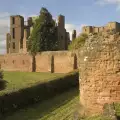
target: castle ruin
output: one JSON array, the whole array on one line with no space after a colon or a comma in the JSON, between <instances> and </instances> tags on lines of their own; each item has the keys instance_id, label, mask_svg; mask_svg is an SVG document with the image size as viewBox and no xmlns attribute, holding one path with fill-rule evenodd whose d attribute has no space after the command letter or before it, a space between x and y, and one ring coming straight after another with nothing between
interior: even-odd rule
<instances>
[{"instance_id":1,"label":"castle ruin","mask_svg":"<svg viewBox=\"0 0 120 120\"><path fill-rule=\"evenodd\" d=\"M106 31L111 30L115 30L115 32L120 32L120 23L116 22L110 22L106 25L101 27L89 26L84 26L82 29L82 33L88 33L86 34L93 33L106 32Z\"/></svg>"},{"instance_id":2,"label":"castle ruin","mask_svg":"<svg viewBox=\"0 0 120 120\"><path fill-rule=\"evenodd\" d=\"M32 16L31 18L30 16L27 20L27 26L24 21L24 17L19 15L14 15L16 16L10 16L10 33L7 33L6 38L6 48L7 54L12 53L25 53L29 52L27 50L27 42L29 37L31 33L31 31L33 28L33 24L34 24ZM63 15L59 15L58 18L58 24L56 24L58 40L59 42L59 50L66 50L68 49L68 45L70 42L70 37L69 32L66 31L65 26L65 17Z\"/></svg>"}]
</instances>

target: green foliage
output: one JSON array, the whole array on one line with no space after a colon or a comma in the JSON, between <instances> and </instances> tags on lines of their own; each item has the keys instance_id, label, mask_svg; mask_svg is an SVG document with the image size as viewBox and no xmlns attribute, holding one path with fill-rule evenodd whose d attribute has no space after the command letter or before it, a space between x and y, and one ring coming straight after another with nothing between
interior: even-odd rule
<instances>
[{"instance_id":1,"label":"green foliage","mask_svg":"<svg viewBox=\"0 0 120 120\"><path fill-rule=\"evenodd\" d=\"M85 41L88 37L88 35L84 33L80 34L77 38L73 40L71 44L69 45L68 49L70 50L74 50L78 49L82 46L84 45Z\"/></svg>"},{"instance_id":2,"label":"green foliage","mask_svg":"<svg viewBox=\"0 0 120 120\"><path fill-rule=\"evenodd\" d=\"M116 115L117 116L120 118L120 103L115 103L115 107Z\"/></svg>"},{"instance_id":3,"label":"green foliage","mask_svg":"<svg viewBox=\"0 0 120 120\"><path fill-rule=\"evenodd\" d=\"M57 50L57 46L56 31L55 22L52 18L52 16L46 8L42 8L40 12L40 13L39 17L35 20L35 24L33 25L33 29L29 39L28 42L28 49L31 53L35 53L43 51L48 51Z\"/></svg>"}]
</instances>

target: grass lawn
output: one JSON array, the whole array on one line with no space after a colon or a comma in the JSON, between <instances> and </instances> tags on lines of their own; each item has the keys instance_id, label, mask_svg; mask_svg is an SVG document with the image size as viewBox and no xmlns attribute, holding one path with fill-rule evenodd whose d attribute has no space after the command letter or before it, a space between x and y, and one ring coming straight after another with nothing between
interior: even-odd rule
<instances>
[{"instance_id":1,"label":"grass lawn","mask_svg":"<svg viewBox=\"0 0 120 120\"><path fill-rule=\"evenodd\" d=\"M78 109L79 97L79 89L77 88L72 88L72 89L54 97L48 100L42 101L44 102L37 103L28 107L24 109L19 110L14 113L9 113L9 115L5 118L1 120L74 120L75 114L77 113L76 110ZM29 87L32 85L37 83L38 82L46 82L56 77L59 77L64 75L65 74L60 74L42 73L37 73L19 72L4 72L4 78L8 83L7 82L7 86L4 90L0 91L0 95L7 92L8 93L12 91L18 90L23 88L25 87ZM101 116L96 116L92 117L81 119L79 120L109 120L111 119L104 118ZM117 115L120 115L120 106L119 103L116 107Z\"/></svg>"},{"instance_id":2,"label":"grass lawn","mask_svg":"<svg viewBox=\"0 0 120 120\"><path fill-rule=\"evenodd\" d=\"M41 103L36 103L38 104L32 105L32 106L25 109L22 109L18 111L17 112L10 115L6 118L4 119L7 120L73 120L73 115L76 110L76 105L78 104L79 100L79 90L77 88L73 88L75 89L69 90L69 91L54 97L55 98L53 98L49 100L47 100Z\"/></svg>"},{"instance_id":3,"label":"grass lawn","mask_svg":"<svg viewBox=\"0 0 120 120\"><path fill-rule=\"evenodd\" d=\"M79 92L78 88L74 88L66 92L56 96L53 98L45 101L41 103L38 103L34 105L30 105L32 106L25 108L27 109L22 109L14 113L8 115L6 118L2 119L3 120L77 120L79 119L75 119L75 115L78 115L76 111L79 109L78 102L79 104ZM78 120L109 120L111 119L100 116L95 116L91 117L80 119Z\"/></svg>"},{"instance_id":4,"label":"grass lawn","mask_svg":"<svg viewBox=\"0 0 120 120\"><path fill-rule=\"evenodd\" d=\"M33 85L37 83L50 81L52 79L56 77L59 77L65 74L54 73L50 74L52 73L42 73L26 72L4 72L4 80L7 81L7 85L5 89L0 91L0 95L4 94L5 93L9 93L13 91L16 91L23 88L30 87L32 85Z\"/></svg>"}]
</instances>

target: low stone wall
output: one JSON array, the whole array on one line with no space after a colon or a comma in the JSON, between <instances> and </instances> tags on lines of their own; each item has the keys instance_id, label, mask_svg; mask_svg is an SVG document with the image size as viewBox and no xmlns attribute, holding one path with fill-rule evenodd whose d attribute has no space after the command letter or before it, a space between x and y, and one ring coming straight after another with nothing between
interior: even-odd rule
<instances>
[{"instance_id":1,"label":"low stone wall","mask_svg":"<svg viewBox=\"0 0 120 120\"><path fill-rule=\"evenodd\" d=\"M30 54L12 54L0 55L0 68L6 71L24 71L33 72L31 71L39 72L43 72L66 73L70 72L77 68L77 58L75 53L67 51L49 51L47 52L43 52L39 53L35 56L35 60Z\"/></svg>"},{"instance_id":2,"label":"low stone wall","mask_svg":"<svg viewBox=\"0 0 120 120\"><path fill-rule=\"evenodd\" d=\"M32 72L32 56L28 54L8 54L0 56L0 65L1 67L0 68L6 71L23 71Z\"/></svg>"},{"instance_id":3,"label":"low stone wall","mask_svg":"<svg viewBox=\"0 0 120 120\"><path fill-rule=\"evenodd\" d=\"M36 72L49 72L62 73L66 73L74 70L75 68L75 54L71 52L65 51L51 51L47 52L42 52L40 55L40 53L36 55L35 60L36 58Z\"/></svg>"},{"instance_id":4,"label":"low stone wall","mask_svg":"<svg viewBox=\"0 0 120 120\"><path fill-rule=\"evenodd\" d=\"M38 53L35 57L36 71L37 72L51 72L51 66L50 62L51 62L50 56L47 52L45 53L40 53L42 54Z\"/></svg>"}]
</instances>

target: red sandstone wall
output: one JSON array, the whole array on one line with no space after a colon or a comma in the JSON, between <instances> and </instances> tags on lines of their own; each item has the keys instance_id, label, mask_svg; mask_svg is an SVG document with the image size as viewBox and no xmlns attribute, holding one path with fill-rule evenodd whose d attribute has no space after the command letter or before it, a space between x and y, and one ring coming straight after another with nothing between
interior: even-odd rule
<instances>
[{"instance_id":1,"label":"red sandstone wall","mask_svg":"<svg viewBox=\"0 0 120 120\"><path fill-rule=\"evenodd\" d=\"M53 52L54 51L50 52L44 52L40 54L37 54L36 57L36 72L50 72L51 70L51 68L53 68L55 73L66 73L74 70L74 59L75 61L74 56L74 54L70 53L72 52L64 51L59 51ZM53 63L51 66L52 61L51 56L53 56Z\"/></svg>"},{"instance_id":2,"label":"red sandstone wall","mask_svg":"<svg viewBox=\"0 0 120 120\"><path fill-rule=\"evenodd\" d=\"M53 52L53 51L51 52L42 52L41 54L37 54L35 57L35 62L36 63L32 64L33 60L31 55L27 54L17 54L13 53L13 54L0 55L0 68L6 71L26 71L31 72L34 67L35 64L35 68L36 72L50 72L52 71L56 73L66 73L70 72L74 70L75 62L75 54L71 53L73 52L63 51L59 51Z\"/></svg>"},{"instance_id":3,"label":"red sandstone wall","mask_svg":"<svg viewBox=\"0 0 120 120\"><path fill-rule=\"evenodd\" d=\"M27 71L31 72L32 70L32 57L30 55L26 54L7 54L3 56L0 56L0 60L1 68L2 69L6 71Z\"/></svg>"},{"instance_id":4,"label":"red sandstone wall","mask_svg":"<svg viewBox=\"0 0 120 120\"><path fill-rule=\"evenodd\" d=\"M57 73L66 73L72 71L73 71L74 67L74 54L73 56L71 52L60 52L62 53L55 54L54 57L54 72Z\"/></svg>"},{"instance_id":5,"label":"red sandstone wall","mask_svg":"<svg viewBox=\"0 0 120 120\"><path fill-rule=\"evenodd\" d=\"M49 56L46 54L40 53L42 54L37 54L35 58L36 58L36 72L49 72L50 71L50 67L49 63L50 61L49 60Z\"/></svg>"}]
</instances>

